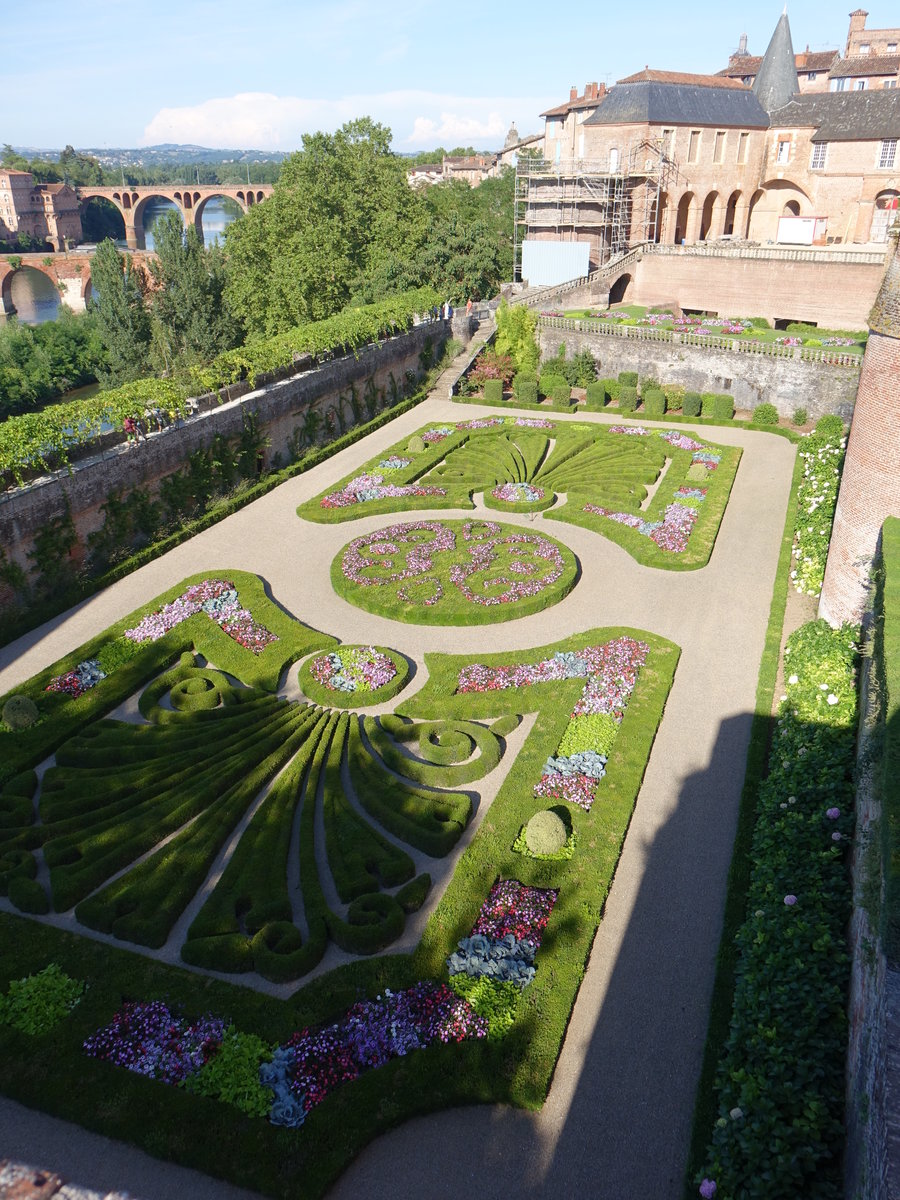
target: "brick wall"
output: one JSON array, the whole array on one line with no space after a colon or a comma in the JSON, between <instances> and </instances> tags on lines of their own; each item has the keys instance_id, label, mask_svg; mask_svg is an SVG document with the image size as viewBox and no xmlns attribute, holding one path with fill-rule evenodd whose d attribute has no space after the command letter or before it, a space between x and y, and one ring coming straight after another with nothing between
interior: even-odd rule
<instances>
[{"instance_id":1,"label":"brick wall","mask_svg":"<svg viewBox=\"0 0 900 1200\"><path fill-rule=\"evenodd\" d=\"M859 370L784 358L775 358L666 343L550 329L540 326L541 353L555 355L560 344L565 344L569 358L586 346L599 361L601 377L616 377L620 371L637 371L641 377L652 377L663 383L679 384L692 391L730 392L738 409L752 409L762 402L773 403L783 417L791 417L797 408L805 408L813 419L825 413L837 413L848 421L852 413L859 376Z\"/></svg>"},{"instance_id":2,"label":"brick wall","mask_svg":"<svg viewBox=\"0 0 900 1200\"><path fill-rule=\"evenodd\" d=\"M832 625L860 621L866 604L870 567L876 551L881 526L886 516L900 516L900 388L900 339L871 333L860 378L859 398L854 414L836 512L819 611Z\"/></svg>"},{"instance_id":3,"label":"brick wall","mask_svg":"<svg viewBox=\"0 0 900 1200\"><path fill-rule=\"evenodd\" d=\"M354 385L361 401L368 380L372 378L377 389L388 388L391 373L400 387L408 370L420 375L419 356L430 338L436 354L450 334L450 320L426 324L361 351L267 385L220 406L215 405L177 428L170 428L126 451L119 432L104 440L120 442L76 464L75 472L50 479L46 483L15 491L0 502L0 542L9 557L28 570L28 553L39 530L64 513L67 502L80 543L72 556L82 556L88 535L104 525L102 506L113 492L126 494L139 486L155 494L162 479L183 467L192 453L209 446L218 434L232 440L241 434L243 413L254 412L269 443L266 453L267 464L278 453L285 459L289 441L309 408L314 407L323 415L336 408L339 396L345 397L345 414L353 424L347 400Z\"/></svg>"}]
</instances>

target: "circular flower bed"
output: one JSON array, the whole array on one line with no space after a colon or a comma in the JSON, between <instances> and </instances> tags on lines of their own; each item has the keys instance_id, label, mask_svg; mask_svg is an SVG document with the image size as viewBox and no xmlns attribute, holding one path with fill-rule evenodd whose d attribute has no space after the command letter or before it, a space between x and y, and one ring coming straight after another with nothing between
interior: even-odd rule
<instances>
[{"instance_id":1,"label":"circular flower bed","mask_svg":"<svg viewBox=\"0 0 900 1200\"><path fill-rule=\"evenodd\" d=\"M555 493L547 491L542 487L526 482L505 482L484 493L484 502L487 507L509 511L537 512L550 507L555 501Z\"/></svg>"},{"instance_id":2,"label":"circular flower bed","mask_svg":"<svg viewBox=\"0 0 900 1200\"><path fill-rule=\"evenodd\" d=\"M549 537L488 521L420 521L390 526L354 539L335 558L331 571L334 589L351 603L375 613L413 623L434 624L494 623L536 612L560 600L573 586L577 576L577 561L569 550Z\"/></svg>"},{"instance_id":3,"label":"circular flower bed","mask_svg":"<svg viewBox=\"0 0 900 1200\"><path fill-rule=\"evenodd\" d=\"M299 678L301 690L310 700L329 707L349 708L373 705L389 699L398 693L408 680L409 668L403 656L389 649L368 645L342 646L335 650L315 656L302 665Z\"/></svg>"}]
</instances>

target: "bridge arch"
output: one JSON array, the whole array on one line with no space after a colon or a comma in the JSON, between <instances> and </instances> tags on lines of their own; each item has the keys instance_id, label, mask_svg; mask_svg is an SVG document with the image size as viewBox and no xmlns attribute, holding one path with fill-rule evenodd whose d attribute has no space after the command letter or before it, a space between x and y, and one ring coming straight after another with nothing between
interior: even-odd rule
<instances>
[{"instance_id":1,"label":"bridge arch","mask_svg":"<svg viewBox=\"0 0 900 1200\"><path fill-rule=\"evenodd\" d=\"M190 218L201 240L204 241L203 217L209 202L215 199L222 200L238 209L238 215L243 215L247 210L246 204L234 195L229 195L227 189L220 192L212 192L199 198Z\"/></svg>"},{"instance_id":2,"label":"bridge arch","mask_svg":"<svg viewBox=\"0 0 900 1200\"><path fill-rule=\"evenodd\" d=\"M125 240L127 234L125 218L121 206L108 197L95 195L86 197L80 202L80 215L84 241L98 243L107 237L117 241Z\"/></svg>"},{"instance_id":3,"label":"bridge arch","mask_svg":"<svg viewBox=\"0 0 900 1200\"><path fill-rule=\"evenodd\" d=\"M149 191L140 197L133 211L133 225L134 237L137 249L146 249L146 240L147 230L145 226L145 214L150 201L161 201L168 207L178 211L185 226L189 225L190 219L183 206L173 195L167 195L165 190L157 191Z\"/></svg>"},{"instance_id":4,"label":"bridge arch","mask_svg":"<svg viewBox=\"0 0 900 1200\"><path fill-rule=\"evenodd\" d=\"M23 305L22 287L27 285L28 274L40 276L49 281L49 285L41 285L36 291L36 296L33 310L35 315L43 309L46 313L51 302L56 315L61 303L66 303L66 296L61 294L60 281L52 267L46 267L43 263L28 261L15 268L5 264L8 268L0 278L0 312L11 314L17 313L23 321L28 319L29 311ZM50 319L46 315L40 319Z\"/></svg>"}]
</instances>

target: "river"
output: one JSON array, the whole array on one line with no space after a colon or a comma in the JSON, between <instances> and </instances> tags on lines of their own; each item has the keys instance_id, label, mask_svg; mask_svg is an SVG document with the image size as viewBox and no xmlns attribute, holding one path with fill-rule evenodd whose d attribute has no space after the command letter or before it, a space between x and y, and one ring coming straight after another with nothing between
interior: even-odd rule
<instances>
[{"instance_id":1,"label":"river","mask_svg":"<svg viewBox=\"0 0 900 1200\"><path fill-rule=\"evenodd\" d=\"M12 279L12 301L16 308L18 319L24 323L34 325L56 319L59 302L59 295L50 280L42 272L27 268L16 272ZM226 197L214 197L208 201L203 211L202 218L204 241L207 246L223 238L226 227L242 212L235 202ZM175 205L159 197L148 201L145 210L144 221L146 233L146 249L153 250L152 225L157 218Z\"/></svg>"}]
</instances>

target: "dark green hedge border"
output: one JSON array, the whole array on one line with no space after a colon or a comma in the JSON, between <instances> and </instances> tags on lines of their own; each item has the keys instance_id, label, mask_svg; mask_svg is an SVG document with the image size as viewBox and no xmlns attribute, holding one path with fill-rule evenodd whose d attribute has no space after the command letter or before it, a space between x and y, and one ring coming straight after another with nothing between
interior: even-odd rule
<instances>
[{"instance_id":1,"label":"dark green hedge border","mask_svg":"<svg viewBox=\"0 0 900 1200\"><path fill-rule=\"evenodd\" d=\"M803 475L803 465L799 454L795 460L758 679L754 712L732 857L728 876L726 898L704 1054L696 1096L689 1157L685 1177L684 1200L696 1200L695 1174L703 1167L709 1135L717 1114L714 1084L716 1072L729 1031L735 984L735 971L738 958L735 937L745 917L751 870L750 852L755 820L758 789L766 773L769 742L772 729L772 710L780 656L780 649L790 582L791 555L798 494Z\"/></svg>"},{"instance_id":2,"label":"dark green hedge border","mask_svg":"<svg viewBox=\"0 0 900 1200\"><path fill-rule=\"evenodd\" d=\"M548 646L486 657L489 662L531 661L556 651L624 635L640 637L651 645L592 813L573 813L580 844L592 849L568 863L533 862L510 850L517 831L541 803L531 795L543 761L556 746L583 685L576 680L477 696L453 696L457 671L472 659L428 655L430 682L415 702L415 716L496 719L538 709L537 721L482 825L464 854L416 952L351 963L313 981L285 1002L20 918L0 914L0 987L56 960L68 974L91 983L83 1001L52 1034L34 1039L0 1026L3 1092L25 1104L142 1148L147 1152L276 1197L318 1198L368 1141L410 1117L465 1103L507 1102L537 1108L546 1094L678 660L678 647L660 638L629 629L596 629ZM208 1010L228 1016L237 1027L275 1043L303 1027L335 1019L361 996L404 987L421 978L445 978L445 959L457 940L469 932L482 901L498 874L542 886L565 884L544 937L537 979L522 998L515 1026L504 1040L433 1046L395 1061L339 1090L311 1113L301 1131L279 1130L223 1104L133 1075L82 1055L82 1040L109 1020L123 998L163 998L193 1018Z\"/></svg>"},{"instance_id":3,"label":"dark green hedge border","mask_svg":"<svg viewBox=\"0 0 900 1200\"><path fill-rule=\"evenodd\" d=\"M468 600L448 583L441 600L432 606L402 602L396 595L396 584L379 587L365 587L353 584L344 577L341 564L347 546L343 547L334 558L331 568L331 582L335 593L354 606L388 619L419 625L460 626L483 625L515 620L544 610L560 602L572 589L580 577L580 564L573 551L541 530L540 536L553 544L561 553L564 562L563 575L538 594L508 604L480 605ZM500 524L500 536L530 532L518 526L508 526ZM455 527L464 524L462 520L446 520L446 524Z\"/></svg>"},{"instance_id":4,"label":"dark green hedge border","mask_svg":"<svg viewBox=\"0 0 900 1200\"><path fill-rule=\"evenodd\" d=\"M359 709L382 703L392 698L403 689L409 678L409 664L404 656L386 647L376 646L376 650L388 657L394 665L397 672L393 679L380 688L365 692L345 693L328 688L318 682L312 675L312 663L322 652L315 654L302 664L299 671L299 682L301 690L308 699L325 707L348 709ZM334 649L339 653L344 651L362 648L362 644L342 644Z\"/></svg>"},{"instance_id":5,"label":"dark green hedge border","mask_svg":"<svg viewBox=\"0 0 900 1200\"><path fill-rule=\"evenodd\" d=\"M265 594L265 584L258 576L242 571L208 571L187 577L30 679L27 683L0 697L0 711L10 695L25 694L35 701L44 719L38 725L15 733L0 733L0 783L19 772L35 766L86 724L105 715L133 694L159 672L174 664L184 652L195 648L217 667L249 685L274 693L286 666L315 649L330 649L339 641L294 619ZM222 576L234 582L240 599L260 622L280 639L270 644L258 656L240 646L203 612L175 627L159 640L140 647L138 653L77 699L43 690L53 677L71 671L79 662L95 657L106 644L116 639L148 613L153 612L180 595L190 584Z\"/></svg>"}]
</instances>

